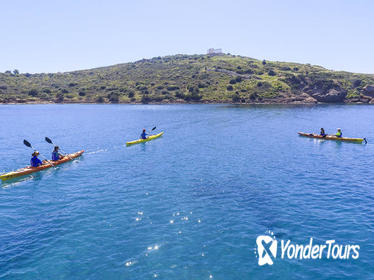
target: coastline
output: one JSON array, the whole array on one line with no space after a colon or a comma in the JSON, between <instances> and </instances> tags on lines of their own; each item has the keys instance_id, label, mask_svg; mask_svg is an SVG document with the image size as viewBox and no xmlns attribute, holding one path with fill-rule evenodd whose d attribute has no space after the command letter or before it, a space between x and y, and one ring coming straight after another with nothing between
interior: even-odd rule
<instances>
[{"instance_id":1,"label":"coastline","mask_svg":"<svg viewBox=\"0 0 374 280\"><path fill-rule=\"evenodd\" d=\"M111 105L168 105L189 104L193 105L204 104L219 104L242 105L374 105L374 103L366 102L336 102L332 103L318 102L303 102L299 101L289 102L237 102L237 103L226 101L219 102L215 101L191 102L180 101L172 102L150 102L146 103L138 102L115 102L117 103L109 102L46 102L29 101L25 102L10 102L8 103L0 102L0 105L52 105L52 104L56 105L79 104L84 105L82 104Z\"/></svg>"},{"instance_id":2,"label":"coastline","mask_svg":"<svg viewBox=\"0 0 374 280\"><path fill-rule=\"evenodd\" d=\"M374 75L327 70L323 67L306 64L260 60L247 57L225 54L219 56L199 55L179 55L159 57L105 67L62 73L41 73L37 74L19 73L0 73L0 104L157 104L285 104L374 104Z\"/></svg>"}]
</instances>

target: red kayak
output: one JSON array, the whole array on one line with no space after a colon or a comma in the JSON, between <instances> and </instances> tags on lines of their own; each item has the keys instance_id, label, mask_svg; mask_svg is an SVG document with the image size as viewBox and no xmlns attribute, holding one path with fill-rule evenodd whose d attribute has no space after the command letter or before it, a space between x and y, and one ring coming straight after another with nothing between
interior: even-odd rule
<instances>
[{"instance_id":1,"label":"red kayak","mask_svg":"<svg viewBox=\"0 0 374 280\"><path fill-rule=\"evenodd\" d=\"M56 166L74 159L81 156L84 152L84 150L82 150L75 153L66 155L61 159L56 161L44 161L42 166L34 167L29 166L24 168L19 169L15 171L10 172L0 175L0 179L3 181L23 176L33 173L38 172L45 169Z\"/></svg>"}]
</instances>

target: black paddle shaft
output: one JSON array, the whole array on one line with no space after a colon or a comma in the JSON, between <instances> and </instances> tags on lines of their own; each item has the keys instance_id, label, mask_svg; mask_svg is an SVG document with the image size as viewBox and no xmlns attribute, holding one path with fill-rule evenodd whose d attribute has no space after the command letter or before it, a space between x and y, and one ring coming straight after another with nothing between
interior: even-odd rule
<instances>
[{"instance_id":1,"label":"black paddle shaft","mask_svg":"<svg viewBox=\"0 0 374 280\"><path fill-rule=\"evenodd\" d=\"M53 142L50 138L46 137L45 136L45 141L49 143L50 144L55 144ZM67 157L70 157L68 158L72 159L69 155L65 153ZM60 149L62 153L63 151L63 153L65 152Z\"/></svg>"},{"instance_id":2,"label":"black paddle shaft","mask_svg":"<svg viewBox=\"0 0 374 280\"><path fill-rule=\"evenodd\" d=\"M28 147L33 149L32 145L31 144L31 143L24 139L23 144ZM48 162L50 162L47 158L42 155L41 156ZM55 164L51 163L52 166L55 166L53 165Z\"/></svg>"},{"instance_id":3,"label":"black paddle shaft","mask_svg":"<svg viewBox=\"0 0 374 280\"><path fill-rule=\"evenodd\" d=\"M32 148L32 145L30 144L31 143L26 140L23 140L24 145L26 145L28 147Z\"/></svg>"},{"instance_id":4,"label":"black paddle shaft","mask_svg":"<svg viewBox=\"0 0 374 280\"><path fill-rule=\"evenodd\" d=\"M45 136L45 141L49 143L49 144L53 144L52 140L50 138L46 137Z\"/></svg>"}]
</instances>

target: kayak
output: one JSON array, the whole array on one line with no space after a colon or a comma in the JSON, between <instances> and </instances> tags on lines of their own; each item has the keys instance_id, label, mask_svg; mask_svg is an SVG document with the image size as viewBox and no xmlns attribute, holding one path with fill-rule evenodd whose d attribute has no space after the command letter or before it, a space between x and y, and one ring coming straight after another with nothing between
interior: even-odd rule
<instances>
[{"instance_id":1,"label":"kayak","mask_svg":"<svg viewBox=\"0 0 374 280\"><path fill-rule=\"evenodd\" d=\"M299 132L297 133L301 136L312 138L314 138L328 140L342 141L351 142L362 143L363 141L367 142L366 139L367 138L353 138L343 137L339 137L332 135L328 135L324 137L318 134L308 133Z\"/></svg>"},{"instance_id":2,"label":"kayak","mask_svg":"<svg viewBox=\"0 0 374 280\"><path fill-rule=\"evenodd\" d=\"M82 150L72 154L66 155L61 159L56 161L49 161L40 166L36 167L27 166L27 167L19 169L15 171L10 172L0 175L0 179L3 181L23 176L33 173L38 172L45 169L62 164L63 163L70 161L82 155L85 152Z\"/></svg>"},{"instance_id":3,"label":"kayak","mask_svg":"<svg viewBox=\"0 0 374 280\"><path fill-rule=\"evenodd\" d=\"M126 145L129 146L135 144L143 143L149 141L153 140L160 137L165 133L163 132L161 132L161 133L153 135L151 135L145 139L140 139L128 142L126 142Z\"/></svg>"}]
</instances>

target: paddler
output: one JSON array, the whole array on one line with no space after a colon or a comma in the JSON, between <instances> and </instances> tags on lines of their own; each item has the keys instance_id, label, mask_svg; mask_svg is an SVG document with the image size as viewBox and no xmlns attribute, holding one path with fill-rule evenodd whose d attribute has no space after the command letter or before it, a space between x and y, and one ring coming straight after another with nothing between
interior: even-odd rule
<instances>
[{"instance_id":1,"label":"paddler","mask_svg":"<svg viewBox=\"0 0 374 280\"><path fill-rule=\"evenodd\" d=\"M338 128L337 131L338 132L334 135L337 137L341 138L342 136L342 132L340 128Z\"/></svg>"},{"instance_id":2,"label":"paddler","mask_svg":"<svg viewBox=\"0 0 374 280\"><path fill-rule=\"evenodd\" d=\"M59 153L59 147L57 146L55 146L53 151L52 154L52 161L56 161L62 159L63 157L63 155Z\"/></svg>"},{"instance_id":3,"label":"paddler","mask_svg":"<svg viewBox=\"0 0 374 280\"><path fill-rule=\"evenodd\" d=\"M37 167L43 164L41 160L38 157L39 153L40 154L39 152L35 150L32 155L32 157L30 161L31 166L33 167Z\"/></svg>"},{"instance_id":4,"label":"paddler","mask_svg":"<svg viewBox=\"0 0 374 280\"><path fill-rule=\"evenodd\" d=\"M147 134L145 129L144 128L141 135L141 139L147 139L147 135L149 134Z\"/></svg>"},{"instance_id":5,"label":"paddler","mask_svg":"<svg viewBox=\"0 0 374 280\"><path fill-rule=\"evenodd\" d=\"M324 128L321 128L320 131L320 136L325 137L328 135L326 134Z\"/></svg>"}]
</instances>

